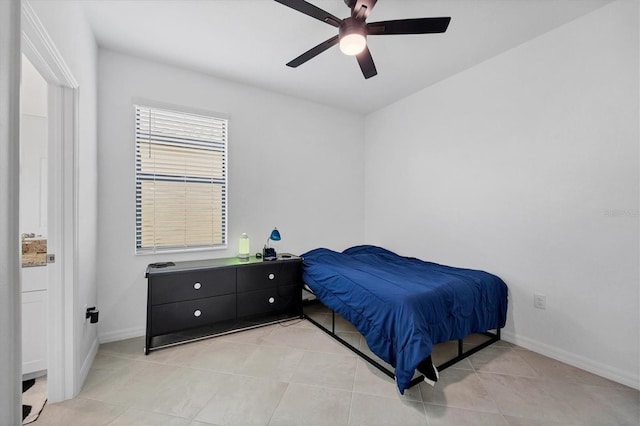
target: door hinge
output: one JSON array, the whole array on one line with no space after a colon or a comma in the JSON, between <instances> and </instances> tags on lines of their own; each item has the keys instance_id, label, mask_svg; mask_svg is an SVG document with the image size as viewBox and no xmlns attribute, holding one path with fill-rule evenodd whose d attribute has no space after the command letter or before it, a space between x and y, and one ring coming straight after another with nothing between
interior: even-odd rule
<instances>
[{"instance_id":1,"label":"door hinge","mask_svg":"<svg viewBox=\"0 0 640 426\"><path fill-rule=\"evenodd\" d=\"M55 263L55 254L47 254L46 259L47 259L47 263Z\"/></svg>"}]
</instances>

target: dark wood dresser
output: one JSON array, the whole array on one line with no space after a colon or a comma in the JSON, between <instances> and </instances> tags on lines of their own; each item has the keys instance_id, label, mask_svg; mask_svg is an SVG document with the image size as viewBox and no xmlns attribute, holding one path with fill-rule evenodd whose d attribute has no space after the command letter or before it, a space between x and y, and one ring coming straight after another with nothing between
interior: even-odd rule
<instances>
[{"instance_id":1,"label":"dark wood dresser","mask_svg":"<svg viewBox=\"0 0 640 426\"><path fill-rule=\"evenodd\" d=\"M145 355L151 350L226 333L265 325L295 317L302 317L302 259L296 256L284 257L280 255L276 261L263 261L254 257L247 260L232 258L178 262L169 266L157 267L153 264L148 266L146 272L148 287Z\"/></svg>"}]
</instances>

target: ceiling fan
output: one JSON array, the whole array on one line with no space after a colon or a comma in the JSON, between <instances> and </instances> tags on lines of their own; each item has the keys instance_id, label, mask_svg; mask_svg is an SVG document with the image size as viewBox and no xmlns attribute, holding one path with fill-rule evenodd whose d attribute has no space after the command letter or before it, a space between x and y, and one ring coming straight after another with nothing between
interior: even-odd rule
<instances>
[{"instance_id":1,"label":"ceiling fan","mask_svg":"<svg viewBox=\"0 0 640 426\"><path fill-rule=\"evenodd\" d=\"M338 34L314 47L286 64L287 66L295 68L311 59L333 46L339 44L341 51L347 55L355 56L365 78L365 80L378 74L366 41L368 35L376 35L423 34L445 32L451 19L450 17L404 19L367 23L366 19L378 0L344 0L345 4L351 9L351 16L344 19L340 19L333 15L303 0L274 0L279 3L338 28Z\"/></svg>"}]
</instances>

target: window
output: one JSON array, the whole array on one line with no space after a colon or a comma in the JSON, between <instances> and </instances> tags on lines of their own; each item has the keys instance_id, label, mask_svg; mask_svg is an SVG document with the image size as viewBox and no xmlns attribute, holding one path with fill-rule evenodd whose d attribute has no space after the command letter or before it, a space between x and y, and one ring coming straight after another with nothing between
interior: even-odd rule
<instances>
[{"instance_id":1,"label":"window","mask_svg":"<svg viewBox=\"0 0 640 426\"><path fill-rule=\"evenodd\" d=\"M136 252L141 253L168 250L226 247L227 154L227 119L144 106L135 105L136 185Z\"/></svg>"}]
</instances>

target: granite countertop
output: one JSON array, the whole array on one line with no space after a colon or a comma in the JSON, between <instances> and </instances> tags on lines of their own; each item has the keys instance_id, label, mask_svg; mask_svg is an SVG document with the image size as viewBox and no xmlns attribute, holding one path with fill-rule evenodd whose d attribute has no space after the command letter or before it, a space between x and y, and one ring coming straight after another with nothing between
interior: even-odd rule
<instances>
[{"instance_id":1,"label":"granite countertop","mask_svg":"<svg viewBox=\"0 0 640 426\"><path fill-rule=\"evenodd\" d=\"M26 238L22 240L22 267L46 266L47 262L46 256L47 254L47 240L44 238L33 237L35 238Z\"/></svg>"}]
</instances>

